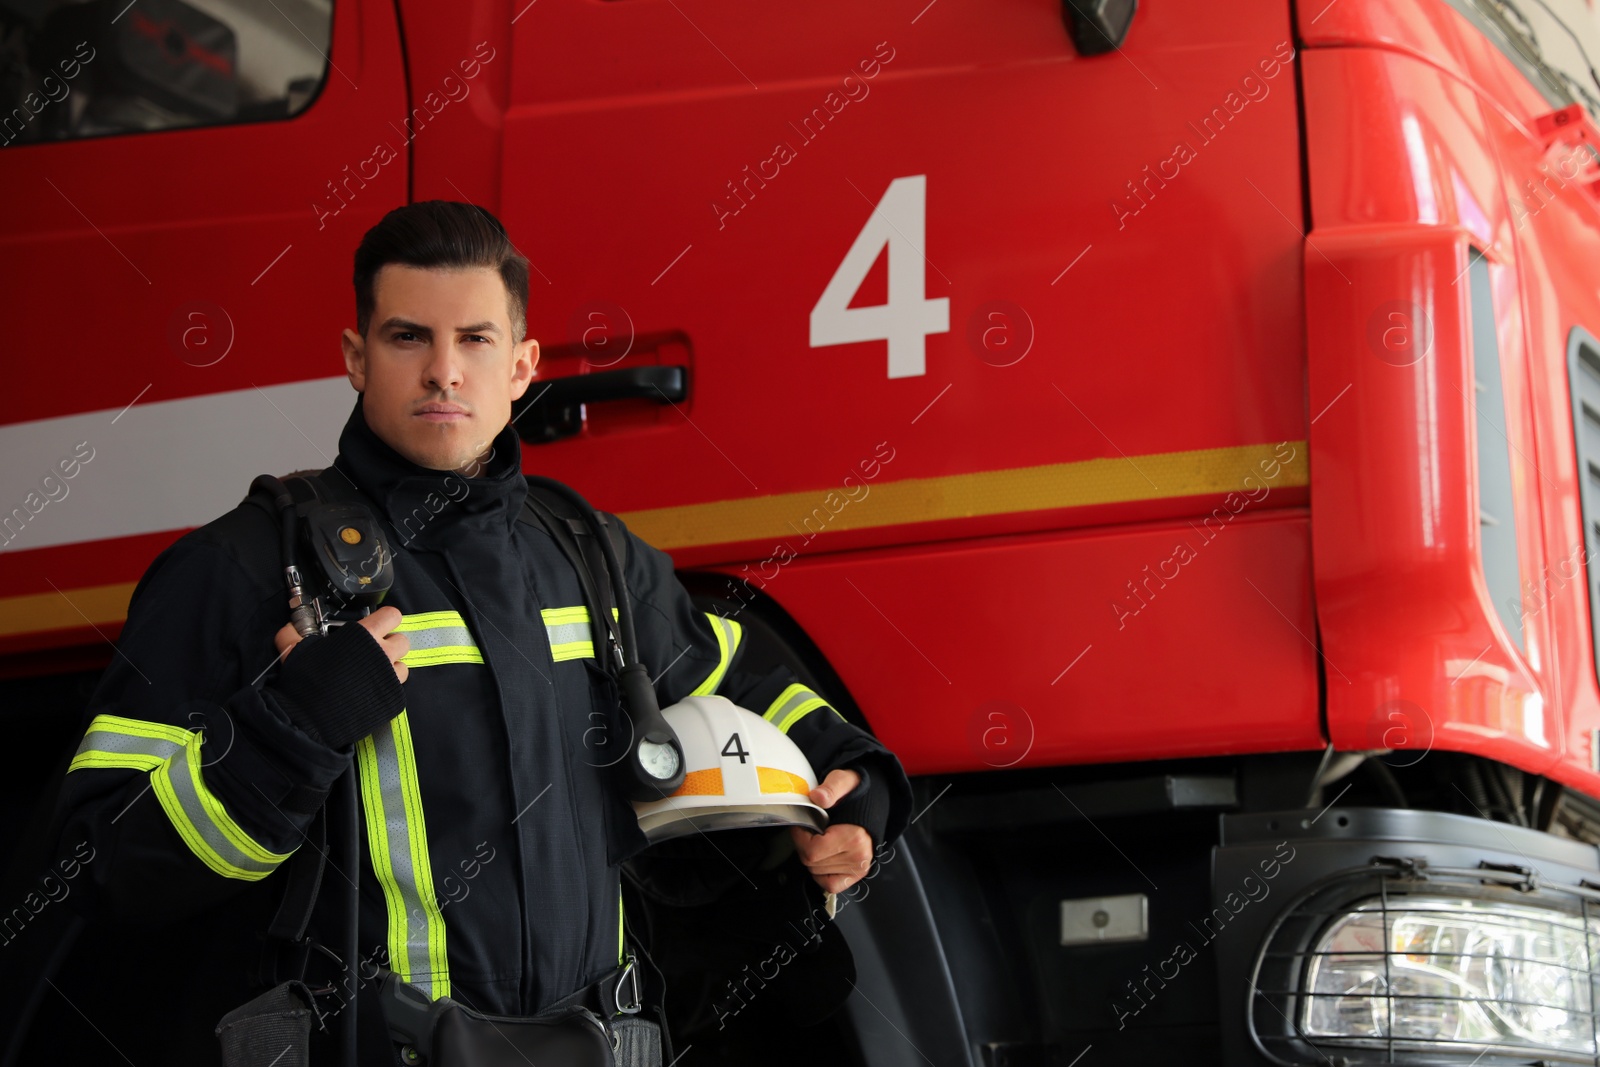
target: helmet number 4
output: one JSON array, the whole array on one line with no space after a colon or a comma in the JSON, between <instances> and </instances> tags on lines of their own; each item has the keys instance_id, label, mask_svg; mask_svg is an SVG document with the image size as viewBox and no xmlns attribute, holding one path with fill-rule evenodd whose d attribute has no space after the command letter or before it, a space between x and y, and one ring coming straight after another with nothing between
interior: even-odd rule
<instances>
[{"instance_id":1,"label":"helmet number 4","mask_svg":"<svg viewBox=\"0 0 1600 1067\"><path fill-rule=\"evenodd\" d=\"M889 379L925 375L926 335L949 332L949 298L927 299L925 293L926 174L893 179L810 312L810 344L813 348L875 340L887 340ZM886 304L858 308L848 306L886 245L888 250Z\"/></svg>"},{"instance_id":2,"label":"helmet number 4","mask_svg":"<svg viewBox=\"0 0 1600 1067\"><path fill-rule=\"evenodd\" d=\"M724 757L737 757L742 765L746 763L749 753L743 747L738 733L734 733L724 745L720 754Z\"/></svg>"}]
</instances>

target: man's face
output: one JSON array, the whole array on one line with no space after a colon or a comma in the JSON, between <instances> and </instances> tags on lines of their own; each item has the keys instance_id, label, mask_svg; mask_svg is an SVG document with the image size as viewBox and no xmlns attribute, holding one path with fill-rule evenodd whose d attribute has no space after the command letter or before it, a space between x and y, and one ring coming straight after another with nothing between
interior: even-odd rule
<instances>
[{"instance_id":1,"label":"man's face","mask_svg":"<svg viewBox=\"0 0 1600 1067\"><path fill-rule=\"evenodd\" d=\"M350 382L363 396L363 412L371 429L398 453L422 467L480 475L476 462L511 418L511 403L525 394L538 358L537 341L512 339L508 293L498 273L490 268L432 269L390 263L381 268L374 279L374 309L366 338L347 328L341 339Z\"/></svg>"}]
</instances>

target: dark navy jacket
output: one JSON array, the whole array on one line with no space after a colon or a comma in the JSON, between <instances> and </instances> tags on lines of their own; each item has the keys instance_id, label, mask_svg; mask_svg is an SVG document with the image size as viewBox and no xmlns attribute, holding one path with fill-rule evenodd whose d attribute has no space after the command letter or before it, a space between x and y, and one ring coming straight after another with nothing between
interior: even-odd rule
<instances>
[{"instance_id":1,"label":"dark navy jacket","mask_svg":"<svg viewBox=\"0 0 1600 1067\"><path fill-rule=\"evenodd\" d=\"M509 427L498 436L480 478L426 470L400 457L369 429L357 402L328 478L344 476L384 512L395 552L396 578L386 602L402 610L411 647L404 714L350 748L333 749L294 725L275 686L273 635L287 618L275 524L262 509L242 505L163 551L139 584L120 643L88 710L86 733L56 808L61 842L93 846L91 912L102 920L149 925L163 952L186 951L207 957L197 973L214 974L186 1005L194 1054L217 1048L210 1027L247 992L257 959L236 958L264 926L282 889L278 868L303 842L313 814L354 756L362 805L359 871L340 868L345 847L336 824L313 933L331 946L348 945L338 906L352 881L360 887L358 952L441 994L494 1014L529 1014L616 967L620 946L619 863L645 845L632 813L603 766L626 740L609 677L596 666L579 578L544 529L518 521L526 491L519 440ZM695 692L715 692L784 723L821 778L837 766L868 766L894 797L893 834L904 824L909 791L893 757L780 668L758 678L738 671L741 626L698 610L676 578L669 557L630 534L626 570L641 651L663 707Z\"/></svg>"}]
</instances>

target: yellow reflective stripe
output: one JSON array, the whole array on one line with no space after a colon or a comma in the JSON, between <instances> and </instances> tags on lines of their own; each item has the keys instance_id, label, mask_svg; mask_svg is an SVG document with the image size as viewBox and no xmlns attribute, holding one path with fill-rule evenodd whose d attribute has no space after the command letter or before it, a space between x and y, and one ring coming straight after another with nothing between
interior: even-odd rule
<instances>
[{"instance_id":1,"label":"yellow reflective stripe","mask_svg":"<svg viewBox=\"0 0 1600 1067\"><path fill-rule=\"evenodd\" d=\"M618 900L618 963L620 967L625 961L624 909L621 888L619 883Z\"/></svg>"},{"instance_id":2,"label":"yellow reflective stripe","mask_svg":"<svg viewBox=\"0 0 1600 1067\"><path fill-rule=\"evenodd\" d=\"M579 606L542 609L541 615L545 625L561 625L579 622L587 624L590 618L587 606ZM613 609L614 617L617 609Z\"/></svg>"},{"instance_id":3,"label":"yellow reflective stripe","mask_svg":"<svg viewBox=\"0 0 1600 1067\"><path fill-rule=\"evenodd\" d=\"M289 856L266 849L249 836L231 817L220 800L205 786L200 759L202 736L192 732L190 738L181 751L152 772L151 778L154 792L170 820L192 852L213 871L226 877L250 881L263 879Z\"/></svg>"},{"instance_id":4,"label":"yellow reflective stripe","mask_svg":"<svg viewBox=\"0 0 1600 1067\"><path fill-rule=\"evenodd\" d=\"M443 919L434 890L424 819L408 721L394 728L397 751L402 769L401 782L408 823L413 829L411 836L412 865L415 871L418 895L424 904L430 968L434 979L433 995L436 999L450 994Z\"/></svg>"},{"instance_id":5,"label":"yellow reflective stripe","mask_svg":"<svg viewBox=\"0 0 1600 1067\"><path fill-rule=\"evenodd\" d=\"M466 626L465 621L458 611L451 610L411 613L404 616L401 623L396 629L402 632L408 632L454 626Z\"/></svg>"},{"instance_id":6,"label":"yellow reflective stripe","mask_svg":"<svg viewBox=\"0 0 1600 1067\"><path fill-rule=\"evenodd\" d=\"M699 696L712 694L723 679L742 638L742 626L737 621L706 612L706 616L718 643L719 661L705 680L693 690L690 695Z\"/></svg>"},{"instance_id":7,"label":"yellow reflective stripe","mask_svg":"<svg viewBox=\"0 0 1600 1067\"><path fill-rule=\"evenodd\" d=\"M450 994L445 931L441 910L435 894L408 715L405 710L384 728L358 742L356 751L372 864L384 893L388 919L388 946L394 970L405 980L422 988L433 1000Z\"/></svg>"},{"instance_id":8,"label":"yellow reflective stripe","mask_svg":"<svg viewBox=\"0 0 1600 1067\"><path fill-rule=\"evenodd\" d=\"M69 766L68 771L95 768L120 768L150 771L160 766L187 744L192 732L176 726L101 713L92 720Z\"/></svg>"},{"instance_id":9,"label":"yellow reflective stripe","mask_svg":"<svg viewBox=\"0 0 1600 1067\"><path fill-rule=\"evenodd\" d=\"M458 611L446 610L406 615L395 631L407 634L411 646L403 660L408 667L422 667L455 663L482 664L484 660L464 619Z\"/></svg>"},{"instance_id":10,"label":"yellow reflective stripe","mask_svg":"<svg viewBox=\"0 0 1600 1067\"><path fill-rule=\"evenodd\" d=\"M591 619L587 605L541 609L541 617L546 631L554 663L577 659L594 657L591 623ZM618 618L618 608L612 607L613 620Z\"/></svg>"},{"instance_id":11,"label":"yellow reflective stripe","mask_svg":"<svg viewBox=\"0 0 1600 1067\"><path fill-rule=\"evenodd\" d=\"M480 651L475 645L453 645L427 649L410 649L401 661L409 667L419 667L458 663L483 664L484 660Z\"/></svg>"},{"instance_id":12,"label":"yellow reflective stripe","mask_svg":"<svg viewBox=\"0 0 1600 1067\"><path fill-rule=\"evenodd\" d=\"M383 795L373 737L369 735L356 743L356 752L361 798L368 833L369 851L373 868L384 895L388 920L388 948L393 969L403 977L409 977L410 971L407 940L404 935L405 902L398 884L393 876L383 806Z\"/></svg>"},{"instance_id":13,"label":"yellow reflective stripe","mask_svg":"<svg viewBox=\"0 0 1600 1067\"><path fill-rule=\"evenodd\" d=\"M725 785L721 767L713 767L687 772L683 783L671 795L675 797L694 796L725 796Z\"/></svg>"},{"instance_id":14,"label":"yellow reflective stripe","mask_svg":"<svg viewBox=\"0 0 1600 1067\"><path fill-rule=\"evenodd\" d=\"M821 697L805 686L797 683L788 686L768 707L762 716L773 723L786 735L793 725L819 707L829 707L842 721L842 716Z\"/></svg>"},{"instance_id":15,"label":"yellow reflective stripe","mask_svg":"<svg viewBox=\"0 0 1600 1067\"><path fill-rule=\"evenodd\" d=\"M290 855L274 853L258 843L235 822L222 803L205 784L200 756L203 739L202 733L162 723L105 714L94 717L67 770L118 768L151 772L151 785L162 807L181 839L208 868L225 877L251 881L266 877Z\"/></svg>"},{"instance_id":16,"label":"yellow reflective stripe","mask_svg":"<svg viewBox=\"0 0 1600 1067\"><path fill-rule=\"evenodd\" d=\"M162 756L137 753L113 752L89 749L80 749L74 756L69 765L68 771L103 768L117 768L150 771L167 761Z\"/></svg>"}]
</instances>

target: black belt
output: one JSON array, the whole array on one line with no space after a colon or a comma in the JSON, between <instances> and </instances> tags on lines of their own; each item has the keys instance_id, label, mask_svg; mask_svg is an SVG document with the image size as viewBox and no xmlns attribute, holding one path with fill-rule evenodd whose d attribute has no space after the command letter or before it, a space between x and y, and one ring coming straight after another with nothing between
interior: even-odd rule
<instances>
[{"instance_id":1,"label":"black belt","mask_svg":"<svg viewBox=\"0 0 1600 1067\"><path fill-rule=\"evenodd\" d=\"M636 958L630 955L624 964L608 973L595 982L561 999L540 1012L540 1016L547 1014L562 1014L574 1007L585 1007L606 1019L638 1013L642 1006L642 995Z\"/></svg>"},{"instance_id":2,"label":"black belt","mask_svg":"<svg viewBox=\"0 0 1600 1067\"><path fill-rule=\"evenodd\" d=\"M600 979L552 1003L533 1016L498 1016L475 1011L447 997L432 1001L423 990L402 981L396 973L379 969L379 998L391 1038L405 1047L406 1062L422 1062L432 1057L436 1035L460 1032L465 1025L470 1036L473 1020L486 1024L503 1038L520 1024L538 1032L529 1040L542 1041L544 1026L560 1022L586 1031L585 1018L597 1029L604 1043L614 1047L616 1042L606 1023L619 1017L637 1014L642 1005L636 960L631 955L623 965L603 975Z\"/></svg>"}]
</instances>

